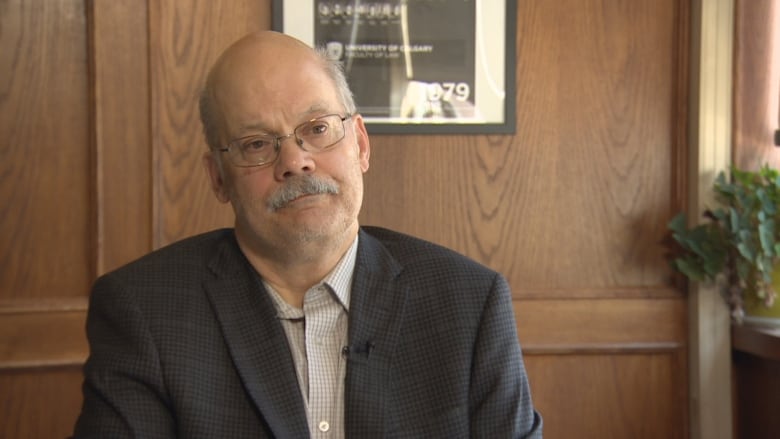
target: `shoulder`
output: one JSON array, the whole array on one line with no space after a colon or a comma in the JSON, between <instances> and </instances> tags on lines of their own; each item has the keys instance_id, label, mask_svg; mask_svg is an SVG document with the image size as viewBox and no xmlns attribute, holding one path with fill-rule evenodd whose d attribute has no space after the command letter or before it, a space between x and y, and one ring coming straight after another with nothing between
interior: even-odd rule
<instances>
[{"instance_id":1,"label":"shoulder","mask_svg":"<svg viewBox=\"0 0 780 439\"><path fill-rule=\"evenodd\" d=\"M110 277L140 279L147 277L156 277L163 276L171 278L176 278L189 274L194 271L203 272L212 258L226 246L236 246L233 229L219 229L180 240L153 251L105 275Z\"/></svg>"},{"instance_id":2,"label":"shoulder","mask_svg":"<svg viewBox=\"0 0 780 439\"><path fill-rule=\"evenodd\" d=\"M211 265L219 254L239 254L232 229L222 229L187 238L156 250L140 258L101 276L95 280L90 293L90 315L111 315L124 314L131 315L140 309L149 322L162 322L188 315L206 316L208 307L203 286L214 279L215 275ZM240 267L240 259L236 258Z\"/></svg>"},{"instance_id":3,"label":"shoulder","mask_svg":"<svg viewBox=\"0 0 780 439\"><path fill-rule=\"evenodd\" d=\"M434 333L445 334L457 332L464 335L461 340L470 340L487 314L498 313L510 326L514 324L512 317L511 292L507 281L501 274L462 254L437 244L401 233L374 227L364 227L359 243L358 261L363 267L356 266L356 274L362 271L369 272L364 277L372 281L356 284L362 286L370 285L388 295L396 294L404 304L405 333L412 337ZM387 287L377 287L384 282ZM362 294L376 294L370 291Z\"/></svg>"},{"instance_id":4,"label":"shoulder","mask_svg":"<svg viewBox=\"0 0 780 439\"><path fill-rule=\"evenodd\" d=\"M466 256L444 246L406 234L379 227L363 226L362 229L368 239L372 239L376 241L378 247L387 252L395 261L402 266L405 273L420 276L446 277L453 280L476 279L493 280L500 276L497 272Z\"/></svg>"}]
</instances>

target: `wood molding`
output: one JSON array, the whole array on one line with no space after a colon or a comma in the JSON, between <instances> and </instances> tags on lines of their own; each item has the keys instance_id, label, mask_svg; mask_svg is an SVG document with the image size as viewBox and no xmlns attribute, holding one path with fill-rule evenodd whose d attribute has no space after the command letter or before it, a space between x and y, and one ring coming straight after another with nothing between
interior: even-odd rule
<instances>
[{"instance_id":1,"label":"wood molding","mask_svg":"<svg viewBox=\"0 0 780 439\"><path fill-rule=\"evenodd\" d=\"M552 345L532 344L528 346L524 344L522 349L524 357L543 355L609 355L632 354L666 354L679 352L685 348L685 343L679 342L660 342L656 343L627 343L605 344L556 344Z\"/></svg>"},{"instance_id":2,"label":"wood molding","mask_svg":"<svg viewBox=\"0 0 780 439\"><path fill-rule=\"evenodd\" d=\"M638 299L660 299L683 298L683 294L679 289L668 286L643 286L633 287L628 286L624 287L584 288L583 287L569 288L523 288L513 289L513 297L518 300L540 300L563 299L607 299L611 298Z\"/></svg>"},{"instance_id":3,"label":"wood molding","mask_svg":"<svg viewBox=\"0 0 780 439\"><path fill-rule=\"evenodd\" d=\"M0 371L11 370L74 366L81 366L86 359L88 352L84 325L86 312L82 310L54 310L50 311L31 310L0 314Z\"/></svg>"},{"instance_id":4,"label":"wood molding","mask_svg":"<svg viewBox=\"0 0 780 439\"><path fill-rule=\"evenodd\" d=\"M691 178L689 211L691 218L699 218L701 213L712 201L712 184L718 172L727 168L731 161L732 83L732 64L734 0L695 0L693 4L691 60L692 68L690 145L693 150L690 170ZM732 419L730 325L729 312L717 289L703 285L691 285L689 302L690 366L689 389L690 437L694 439L729 439L733 436Z\"/></svg>"},{"instance_id":5,"label":"wood molding","mask_svg":"<svg viewBox=\"0 0 780 439\"><path fill-rule=\"evenodd\" d=\"M93 181L94 275L100 275L152 250L151 229L151 161L149 99L148 15L146 2L121 0L108 2L87 2L89 25L90 69L92 110L91 119L92 167Z\"/></svg>"},{"instance_id":6,"label":"wood molding","mask_svg":"<svg viewBox=\"0 0 780 439\"><path fill-rule=\"evenodd\" d=\"M582 350L591 351L597 349L613 352L616 348L628 350L645 350L648 346L674 348L686 343L686 329L685 325L686 301L682 299L617 299L583 300L560 299L552 300L515 301L514 308L521 343L525 351L558 349L562 351Z\"/></svg>"},{"instance_id":7,"label":"wood molding","mask_svg":"<svg viewBox=\"0 0 780 439\"><path fill-rule=\"evenodd\" d=\"M42 312L86 311L88 306L88 300L86 297L68 298L61 298L56 297L52 298L32 299L4 299L0 298L0 316L6 314L12 314Z\"/></svg>"}]
</instances>

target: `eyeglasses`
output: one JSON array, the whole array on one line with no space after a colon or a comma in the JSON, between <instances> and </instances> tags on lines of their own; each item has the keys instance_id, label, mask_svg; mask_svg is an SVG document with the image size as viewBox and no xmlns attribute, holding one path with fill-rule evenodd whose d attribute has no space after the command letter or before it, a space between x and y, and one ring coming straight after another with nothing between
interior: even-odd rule
<instances>
[{"instance_id":1,"label":"eyeglasses","mask_svg":"<svg viewBox=\"0 0 780 439\"><path fill-rule=\"evenodd\" d=\"M280 136L266 135L255 135L239 138L232 141L225 147L217 150L221 152L227 152L230 162L236 167L256 167L268 165L274 162L278 156L283 141L290 137L294 137L296 144L305 151L314 153L323 151L335 145L345 137L345 129L344 122L353 115L347 114L343 117L337 114L329 114L308 121L297 126L292 133Z\"/></svg>"}]
</instances>

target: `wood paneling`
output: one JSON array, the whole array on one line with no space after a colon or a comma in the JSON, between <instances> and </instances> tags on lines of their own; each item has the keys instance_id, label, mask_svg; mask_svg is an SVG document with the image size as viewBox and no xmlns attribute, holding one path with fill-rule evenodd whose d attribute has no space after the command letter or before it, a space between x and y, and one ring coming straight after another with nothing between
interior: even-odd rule
<instances>
[{"instance_id":1,"label":"wood paneling","mask_svg":"<svg viewBox=\"0 0 780 439\"><path fill-rule=\"evenodd\" d=\"M0 387L2 391L0 401L0 437L11 439L47 439L67 437L72 431L74 423L81 406L81 370L77 366L67 368L49 368L21 371L11 371L0 374Z\"/></svg>"},{"instance_id":2,"label":"wood paneling","mask_svg":"<svg viewBox=\"0 0 780 439\"><path fill-rule=\"evenodd\" d=\"M0 288L2 298L62 297L83 295L92 279L91 256L93 238L90 232L90 166L86 21L83 2L79 0L30 0L25 2L7 1L0 3L0 128Z\"/></svg>"},{"instance_id":3,"label":"wood paneling","mask_svg":"<svg viewBox=\"0 0 780 439\"><path fill-rule=\"evenodd\" d=\"M372 135L372 167L367 175L362 222L409 232L456 249L504 273L513 287L518 325L535 399L545 419L545 438L686 437L687 429L686 302L663 258L666 220L683 205L686 139L688 2L684 0L533 0L518 2L516 58L517 133L513 135ZM149 2L62 0L0 1L0 164L0 200L4 208L0 223L0 389L0 437L61 437L68 434L80 406L78 366L87 353L82 328L89 286L94 276L177 239L232 223L231 207L217 204L200 163L204 146L196 103L208 67L228 44L250 30L270 28L271 0Z\"/></svg>"},{"instance_id":4,"label":"wood paneling","mask_svg":"<svg viewBox=\"0 0 780 439\"><path fill-rule=\"evenodd\" d=\"M83 332L86 295L95 273L94 194L91 136L87 16L84 0L27 0L23 1L0 1L0 207L0 338L0 438L42 438L65 437L71 430L80 406L81 365L86 355L86 342Z\"/></svg>"},{"instance_id":5,"label":"wood paneling","mask_svg":"<svg viewBox=\"0 0 780 439\"><path fill-rule=\"evenodd\" d=\"M628 351L641 348L660 349L684 347L687 328L685 318L687 312L685 300L679 299L654 300L632 299L603 299L581 300L559 299L555 300L521 300L515 302L515 314L524 351L531 353L539 352L546 353L556 349L562 352L593 349L608 350L622 349Z\"/></svg>"},{"instance_id":6,"label":"wood paneling","mask_svg":"<svg viewBox=\"0 0 780 439\"><path fill-rule=\"evenodd\" d=\"M145 3L137 0L90 1L88 10L91 57L93 127L91 131L94 152L93 185L94 233L97 238L95 261L97 274L102 274L152 250L151 153L149 118L148 31L147 26L148 16Z\"/></svg>"},{"instance_id":7,"label":"wood paneling","mask_svg":"<svg viewBox=\"0 0 780 439\"><path fill-rule=\"evenodd\" d=\"M86 359L87 351L87 344L84 334L84 326L86 306L86 300L51 303L47 302L37 302L24 306L19 303L5 304L0 313L0 376L8 370L19 370L58 366L68 366L79 369Z\"/></svg>"},{"instance_id":8,"label":"wood paneling","mask_svg":"<svg viewBox=\"0 0 780 439\"><path fill-rule=\"evenodd\" d=\"M684 373L687 368L684 360L685 356L675 352L652 354L615 354L530 356L525 361L529 376L535 404L544 415L544 438L643 439L687 439L685 392L680 390L685 387Z\"/></svg>"},{"instance_id":9,"label":"wood paneling","mask_svg":"<svg viewBox=\"0 0 780 439\"><path fill-rule=\"evenodd\" d=\"M686 302L679 298L650 300L643 299L533 300L517 300L515 310L520 338L535 404L545 418L545 438L687 438L687 399Z\"/></svg>"}]
</instances>

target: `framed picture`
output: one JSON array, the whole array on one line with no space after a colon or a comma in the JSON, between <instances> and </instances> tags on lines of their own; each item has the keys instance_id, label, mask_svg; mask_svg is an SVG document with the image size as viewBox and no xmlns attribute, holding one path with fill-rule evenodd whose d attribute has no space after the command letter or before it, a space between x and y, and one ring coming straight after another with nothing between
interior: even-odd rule
<instances>
[{"instance_id":1,"label":"framed picture","mask_svg":"<svg viewBox=\"0 0 780 439\"><path fill-rule=\"evenodd\" d=\"M330 57L341 62L354 95L356 104L370 133L423 133L444 134L467 133L515 133L515 32L516 0L273 0L273 29L293 36L311 45L324 47Z\"/></svg>"}]
</instances>

